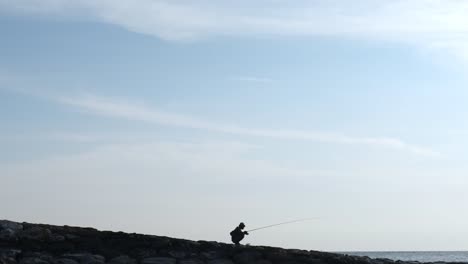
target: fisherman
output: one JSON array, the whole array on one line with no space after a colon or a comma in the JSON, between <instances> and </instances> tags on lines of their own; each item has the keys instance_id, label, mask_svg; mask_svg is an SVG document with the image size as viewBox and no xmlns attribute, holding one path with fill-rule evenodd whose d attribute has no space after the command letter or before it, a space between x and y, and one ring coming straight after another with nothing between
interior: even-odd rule
<instances>
[{"instance_id":1,"label":"fisherman","mask_svg":"<svg viewBox=\"0 0 468 264\"><path fill-rule=\"evenodd\" d=\"M239 245L239 242L243 239L245 235L249 235L250 234L246 231L243 231L244 227L245 229L245 224L242 222L241 222L238 227L237 227L232 231L230 233L232 242L237 245Z\"/></svg>"}]
</instances>

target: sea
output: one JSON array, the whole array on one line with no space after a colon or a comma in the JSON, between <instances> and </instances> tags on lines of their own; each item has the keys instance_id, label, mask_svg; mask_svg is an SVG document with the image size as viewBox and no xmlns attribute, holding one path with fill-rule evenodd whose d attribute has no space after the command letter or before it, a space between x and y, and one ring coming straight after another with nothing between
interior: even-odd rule
<instances>
[{"instance_id":1,"label":"sea","mask_svg":"<svg viewBox=\"0 0 468 264\"><path fill-rule=\"evenodd\" d=\"M430 262L464 262L468 263L468 251L418 251L388 252L376 252L339 252L342 254L361 256L367 256L374 259L379 258L385 258L395 260L409 261Z\"/></svg>"}]
</instances>

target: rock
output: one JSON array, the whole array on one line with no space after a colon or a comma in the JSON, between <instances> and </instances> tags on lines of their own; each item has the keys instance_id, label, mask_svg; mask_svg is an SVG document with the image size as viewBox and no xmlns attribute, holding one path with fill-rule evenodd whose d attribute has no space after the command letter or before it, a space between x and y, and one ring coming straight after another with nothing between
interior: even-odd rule
<instances>
[{"instance_id":1,"label":"rock","mask_svg":"<svg viewBox=\"0 0 468 264\"><path fill-rule=\"evenodd\" d=\"M0 264L17 264L16 260L13 258L6 258L0 257Z\"/></svg>"},{"instance_id":2,"label":"rock","mask_svg":"<svg viewBox=\"0 0 468 264\"><path fill-rule=\"evenodd\" d=\"M214 259L216 260L212 260L207 263L209 264L234 264L232 260L228 259Z\"/></svg>"},{"instance_id":3,"label":"rock","mask_svg":"<svg viewBox=\"0 0 468 264\"><path fill-rule=\"evenodd\" d=\"M167 238L161 238L157 237L153 242L152 248L158 249L167 248L171 246L171 240Z\"/></svg>"},{"instance_id":4,"label":"rock","mask_svg":"<svg viewBox=\"0 0 468 264\"><path fill-rule=\"evenodd\" d=\"M256 251L245 251L235 255L234 258L235 263L240 264L248 264L253 263L257 260L259 260L262 256L262 254Z\"/></svg>"},{"instance_id":5,"label":"rock","mask_svg":"<svg viewBox=\"0 0 468 264\"><path fill-rule=\"evenodd\" d=\"M19 254L21 254L22 251L17 249L0 249L0 257L12 258L16 259Z\"/></svg>"},{"instance_id":6,"label":"rock","mask_svg":"<svg viewBox=\"0 0 468 264\"><path fill-rule=\"evenodd\" d=\"M198 259L184 259L186 260L181 260L177 263L182 264L203 264L203 261L202 261Z\"/></svg>"},{"instance_id":7,"label":"rock","mask_svg":"<svg viewBox=\"0 0 468 264\"><path fill-rule=\"evenodd\" d=\"M18 263L16 261L17 256L21 253L21 250L11 249L0 249L0 264L14 264Z\"/></svg>"},{"instance_id":8,"label":"rock","mask_svg":"<svg viewBox=\"0 0 468 264\"><path fill-rule=\"evenodd\" d=\"M181 259L185 258L187 254L185 252L181 251L169 251L168 254L172 257L176 258L177 259Z\"/></svg>"},{"instance_id":9,"label":"rock","mask_svg":"<svg viewBox=\"0 0 468 264\"><path fill-rule=\"evenodd\" d=\"M7 241L16 241L18 239L16 233L17 235L17 232L13 230L8 228L9 229L4 229L0 230L0 240Z\"/></svg>"},{"instance_id":10,"label":"rock","mask_svg":"<svg viewBox=\"0 0 468 264\"><path fill-rule=\"evenodd\" d=\"M210 251L208 252L203 252L202 251L201 256L208 260L220 259L226 256L225 255L223 252L217 251Z\"/></svg>"},{"instance_id":11,"label":"rock","mask_svg":"<svg viewBox=\"0 0 468 264\"><path fill-rule=\"evenodd\" d=\"M135 256L139 259L144 259L153 257L158 255L158 254L157 250L153 249L146 249L138 248L140 249L136 249L131 252L132 253L131 255Z\"/></svg>"},{"instance_id":12,"label":"rock","mask_svg":"<svg viewBox=\"0 0 468 264\"><path fill-rule=\"evenodd\" d=\"M268 260L267 260L261 259L263 260L258 260L252 263L257 264L273 264Z\"/></svg>"},{"instance_id":13,"label":"rock","mask_svg":"<svg viewBox=\"0 0 468 264\"><path fill-rule=\"evenodd\" d=\"M391 263L396 262L394 260L386 258L377 258L376 260L386 263Z\"/></svg>"},{"instance_id":14,"label":"rock","mask_svg":"<svg viewBox=\"0 0 468 264\"><path fill-rule=\"evenodd\" d=\"M198 249L200 247L200 243L196 241L186 241L185 243L188 249L189 248L194 249Z\"/></svg>"},{"instance_id":15,"label":"rock","mask_svg":"<svg viewBox=\"0 0 468 264\"><path fill-rule=\"evenodd\" d=\"M290 259L285 250L274 250L276 251L271 251L267 252L266 257L269 260L274 263L279 263L284 262L290 260Z\"/></svg>"},{"instance_id":16,"label":"rock","mask_svg":"<svg viewBox=\"0 0 468 264\"><path fill-rule=\"evenodd\" d=\"M198 245L198 248L202 251L219 251L219 250L222 246L221 244L213 241L207 241L199 240L201 241L197 241Z\"/></svg>"},{"instance_id":17,"label":"rock","mask_svg":"<svg viewBox=\"0 0 468 264\"><path fill-rule=\"evenodd\" d=\"M98 264L105 263L105 259L104 257L99 255L85 254L66 254L62 257L74 260L80 263L81 264Z\"/></svg>"},{"instance_id":18,"label":"rock","mask_svg":"<svg viewBox=\"0 0 468 264\"><path fill-rule=\"evenodd\" d=\"M24 231L20 233L20 238L35 240L42 241L46 241L50 240L52 236L52 232L49 229L38 226L33 226L33 227L23 230Z\"/></svg>"},{"instance_id":19,"label":"rock","mask_svg":"<svg viewBox=\"0 0 468 264\"><path fill-rule=\"evenodd\" d=\"M104 231L100 232L92 228L68 227L62 227L24 223L20 224L3 220L0 224L0 264L456 264L447 262L433 263L425 263L401 261L394 261L387 259L372 259L368 257L349 256L344 254L340 254L292 249L252 246L238 246L210 241L192 241L165 237L136 234L128 234L121 232ZM107 263L104 256L112 258Z\"/></svg>"},{"instance_id":20,"label":"rock","mask_svg":"<svg viewBox=\"0 0 468 264\"><path fill-rule=\"evenodd\" d=\"M22 230L23 230L23 225L13 222L5 220L1 220L0 223L0 240L9 241L15 241L19 238L17 238L17 234Z\"/></svg>"},{"instance_id":21,"label":"rock","mask_svg":"<svg viewBox=\"0 0 468 264\"><path fill-rule=\"evenodd\" d=\"M314 264L327 264L327 262L321 259L312 257L307 259L307 263ZM355 263L364 264L366 264L360 261L354 261Z\"/></svg>"},{"instance_id":22,"label":"rock","mask_svg":"<svg viewBox=\"0 0 468 264\"><path fill-rule=\"evenodd\" d=\"M10 229L14 231L18 231L23 230L23 225L18 223L6 220L0 220L0 230L5 229Z\"/></svg>"},{"instance_id":23,"label":"rock","mask_svg":"<svg viewBox=\"0 0 468 264\"><path fill-rule=\"evenodd\" d=\"M54 261L54 264L79 264L78 262L72 259L64 258L59 258Z\"/></svg>"},{"instance_id":24,"label":"rock","mask_svg":"<svg viewBox=\"0 0 468 264\"><path fill-rule=\"evenodd\" d=\"M292 255L301 256L309 256L310 254L310 252L306 250L293 249L289 249L291 250L288 250L288 252L294 254Z\"/></svg>"},{"instance_id":25,"label":"rock","mask_svg":"<svg viewBox=\"0 0 468 264\"><path fill-rule=\"evenodd\" d=\"M50 239L51 239L52 242L61 242L65 241L65 236L60 235L56 234L52 234Z\"/></svg>"},{"instance_id":26,"label":"rock","mask_svg":"<svg viewBox=\"0 0 468 264\"><path fill-rule=\"evenodd\" d=\"M66 234L64 235L65 239L70 240L78 239L79 237L79 236L72 234Z\"/></svg>"},{"instance_id":27,"label":"rock","mask_svg":"<svg viewBox=\"0 0 468 264\"><path fill-rule=\"evenodd\" d=\"M20 260L19 264L48 264L50 263L40 258L36 257L27 257Z\"/></svg>"},{"instance_id":28,"label":"rock","mask_svg":"<svg viewBox=\"0 0 468 264\"><path fill-rule=\"evenodd\" d=\"M146 258L142 260L141 264L176 264L177 260L173 258L159 257L155 257L151 258Z\"/></svg>"},{"instance_id":29,"label":"rock","mask_svg":"<svg viewBox=\"0 0 468 264\"><path fill-rule=\"evenodd\" d=\"M23 255L23 259L36 259L36 261L43 261L49 263L53 262L54 258L49 254L45 252L25 252Z\"/></svg>"},{"instance_id":30,"label":"rock","mask_svg":"<svg viewBox=\"0 0 468 264\"><path fill-rule=\"evenodd\" d=\"M125 255L117 257L116 257L112 259L107 263L111 264L137 264L137 262L136 260Z\"/></svg>"}]
</instances>

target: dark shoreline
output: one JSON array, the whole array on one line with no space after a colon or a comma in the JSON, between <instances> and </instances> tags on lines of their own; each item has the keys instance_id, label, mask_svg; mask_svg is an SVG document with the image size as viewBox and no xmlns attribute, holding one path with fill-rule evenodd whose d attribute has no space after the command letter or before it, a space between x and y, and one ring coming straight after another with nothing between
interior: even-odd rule
<instances>
[{"instance_id":1,"label":"dark shoreline","mask_svg":"<svg viewBox=\"0 0 468 264\"><path fill-rule=\"evenodd\" d=\"M333 253L262 246L245 246L235 247L234 245L209 241L195 241L158 236L119 232L101 231L92 228L23 223L1 220L0 225L0 264L103 264L107 263L114 264L249 264L343 264L412 264L421 262L407 261L396 261L388 259L372 259L368 257L353 256L346 253ZM442 262L446 263L457 263L455 262Z\"/></svg>"}]
</instances>

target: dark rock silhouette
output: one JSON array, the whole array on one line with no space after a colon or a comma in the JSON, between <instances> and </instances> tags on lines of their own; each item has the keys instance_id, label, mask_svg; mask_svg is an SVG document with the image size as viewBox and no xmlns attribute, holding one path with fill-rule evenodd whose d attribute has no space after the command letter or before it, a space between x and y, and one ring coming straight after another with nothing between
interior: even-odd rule
<instances>
[{"instance_id":1,"label":"dark rock silhouette","mask_svg":"<svg viewBox=\"0 0 468 264\"><path fill-rule=\"evenodd\" d=\"M205 241L194 241L157 236L118 232L102 231L90 228L23 223L19 223L3 220L0 224L0 264L144 264L298 264L302 263L309 264L411 264L407 262L395 261L385 259L374 260L367 257L361 257L313 251L254 246L243 246L239 247L229 244Z\"/></svg>"}]
</instances>

